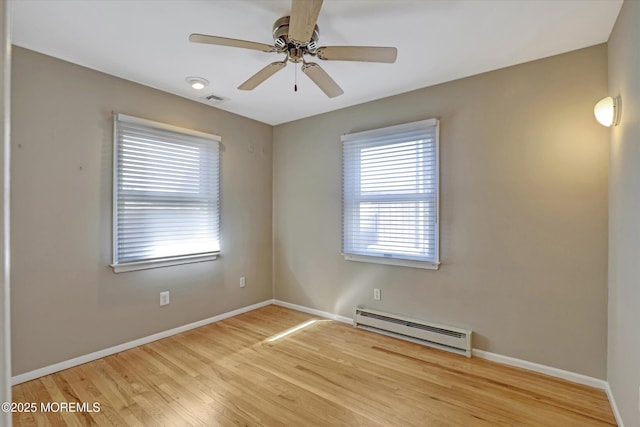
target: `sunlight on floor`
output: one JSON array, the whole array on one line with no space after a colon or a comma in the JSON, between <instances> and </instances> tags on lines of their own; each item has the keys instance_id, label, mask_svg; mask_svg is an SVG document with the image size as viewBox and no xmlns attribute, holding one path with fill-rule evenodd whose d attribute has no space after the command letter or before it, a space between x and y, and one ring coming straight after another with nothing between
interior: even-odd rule
<instances>
[{"instance_id":1,"label":"sunlight on floor","mask_svg":"<svg viewBox=\"0 0 640 427\"><path fill-rule=\"evenodd\" d=\"M315 320L310 320L287 330L279 334L275 335L271 337L266 340L268 342L273 342L287 336L314 324L319 321L314 319Z\"/></svg>"}]
</instances>

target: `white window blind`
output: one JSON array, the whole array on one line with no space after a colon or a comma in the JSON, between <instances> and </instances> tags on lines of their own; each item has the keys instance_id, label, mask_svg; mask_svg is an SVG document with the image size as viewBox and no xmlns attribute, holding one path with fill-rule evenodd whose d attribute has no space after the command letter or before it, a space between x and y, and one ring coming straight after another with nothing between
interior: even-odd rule
<instances>
[{"instance_id":1,"label":"white window blind","mask_svg":"<svg viewBox=\"0 0 640 427\"><path fill-rule=\"evenodd\" d=\"M219 137L124 115L118 113L114 120L114 221L113 265L117 272L212 259L220 252L219 201Z\"/></svg>"},{"instance_id":2,"label":"white window blind","mask_svg":"<svg viewBox=\"0 0 640 427\"><path fill-rule=\"evenodd\" d=\"M428 268L435 268L439 262L438 245L438 199L439 181L438 140L439 122L435 119L422 121L352 134L343 135L343 230L342 249L346 258L361 261L378 262Z\"/></svg>"}]
</instances>

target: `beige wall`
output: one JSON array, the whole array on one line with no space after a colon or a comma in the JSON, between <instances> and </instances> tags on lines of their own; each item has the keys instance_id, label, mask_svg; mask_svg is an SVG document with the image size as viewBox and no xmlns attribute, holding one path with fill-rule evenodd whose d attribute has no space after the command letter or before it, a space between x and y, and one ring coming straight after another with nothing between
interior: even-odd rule
<instances>
[{"instance_id":1,"label":"beige wall","mask_svg":"<svg viewBox=\"0 0 640 427\"><path fill-rule=\"evenodd\" d=\"M625 0L609 41L609 95L621 95L622 105L622 115L620 125L611 129L610 162L609 259L609 307L608 380L625 425L630 426L640 426L640 416L638 404L640 381L640 335L637 328L640 323L640 264L637 259L640 252L640 52L640 2Z\"/></svg>"},{"instance_id":2,"label":"beige wall","mask_svg":"<svg viewBox=\"0 0 640 427\"><path fill-rule=\"evenodd\" d=\"M8 160L9 136L9 124L10 66L11 46L10 42L8 1L0 0L0 133L0 402L11 402L10 375L10 307L8 266L5 262L9 255L7 230L5 228L7 212L9 206L5 198L7 188L5 186L8 182L9 172L5 166ZM0 412L0 426L9 426L11 422L11 413Z\"/></svg>"},{"instance_id":3,"label":"beige wall","mask_svg":"<svg viewBox=\"0 0 640 427\"><path fill-rule=\"evenodd\" d=\"M274 130L274 274L275 298L351 317L354 305L360 304L474 330L474 347L600 378L605 378L607 334L607 131L593 119L593 104L607 93L607 46L601 45L459 80L277 126ZM441 269L434 271L344 261L340 253L341 205L341 134L433 117L441 118ZM373 302L372 288L382 288L382 301Z\"/></svg>"},{"instance_id":4,"label":"beige wall","mask_svg":"<svg viewBox=\"0 0 640 427\"><path fill-rule=\"evenodd\" d=\"M13 60L12 104L12 210L12 346L14 375L152 334L271 298L272 127L258 122L21 48L15 48ZM224 146L221 154L222 210L222 256L216 261L116 274L108 266L111 260L112 118L113 111L220 135ZM159 307L159 291L171 290L171 305ZM247 286L243 289L238 287L240 275L246 276ZM256 145L253 154L248 149L249 143Z\"/></svg>"}]
</instances>

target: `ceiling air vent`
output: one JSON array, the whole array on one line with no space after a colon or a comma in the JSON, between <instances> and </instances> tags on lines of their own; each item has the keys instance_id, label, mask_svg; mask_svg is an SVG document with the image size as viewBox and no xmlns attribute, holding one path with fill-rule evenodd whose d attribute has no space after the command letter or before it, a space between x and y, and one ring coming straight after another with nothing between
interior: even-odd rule
<instances>
[{"instance_id":1,"label":"ceiling air vent","mask_svg":"<svg viewBox=\"0 0 640 427\"><path fill-rule=\"evenodd\" d=\"M216 103L220 103L226 101L227 99L221 96L213 94L210 94L201 98L210 102Z\"/></svg>"}]
</instances>

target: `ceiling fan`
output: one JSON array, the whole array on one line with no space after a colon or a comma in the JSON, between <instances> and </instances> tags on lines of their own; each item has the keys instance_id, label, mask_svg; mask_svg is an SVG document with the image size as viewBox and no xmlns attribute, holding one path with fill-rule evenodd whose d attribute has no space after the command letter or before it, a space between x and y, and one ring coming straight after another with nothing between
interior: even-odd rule
<instances>
[{"instance_id":1,"label":"ceiling fan","mask_svg":"<svg viewBox=\"0 0 640 427\"><path fill-rule=\"evenodd\" d=\"M307 62L303 56L307 55L324 60L394 63L397 56L397 49L393 47L339 46L318 47L319 29L316 24L323 0L292 0L291 15L280 18L273 25L274 45L255 42L201 34L191 34L189 38L191 42L210 44L256 50L271 53L279 53L287 55L284 60L271 63L259 71L239 86L239 90L252 90L277 72L284 68L288 62L302 63L301 70L330 98L338 96L344 93L338 84L316 62Z\"/></svg>"}]
</instances>

